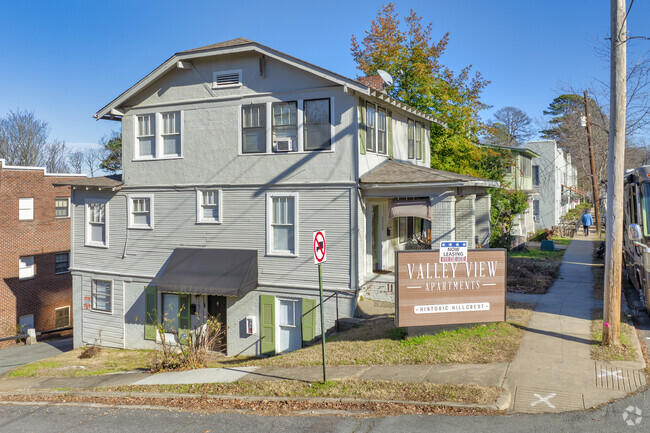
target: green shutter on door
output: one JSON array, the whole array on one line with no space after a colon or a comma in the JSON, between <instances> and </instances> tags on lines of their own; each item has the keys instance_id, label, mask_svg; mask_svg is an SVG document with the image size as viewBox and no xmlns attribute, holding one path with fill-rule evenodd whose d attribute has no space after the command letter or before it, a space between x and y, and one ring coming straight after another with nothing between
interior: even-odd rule
<instances>
[{"instance_id":1,"label":"green shutter on door","mask_svg":"<svg viewBox=\"0 0 650 433\"><path fill-rule=\"evenodd\" d=\"M156 325L158 321L157 310L157 290L155 286L147 286L145 289L145 327L144 338L148 340L156 340Z\"/></svg>"},{"instance_id":2,"label":"green shutter on door","mask_svg":"<svg viewBox=\"0 0 650 433\"><path fill-rule=\"evenodd\" d=\"M361 154L366 154L366 112L365 101L360 98L359 101L359 146Z\"/></svg>"},{"instance_id":3,"label":"green shutter on door","mask_svg":"<svg viewBox=\"0 0 650 433\"><path fill-rule=\"evenodd\" d=\"M261 345L261 353L264 355L275 355L275 297L271 295L260 295L259 301L260 303L260 323Z\"/></svg>"},{"instance_id":4,"label":"green shutter on door","mask_svg":"<svg viewBox=\"0 0 650 433\"><path fill-rule=\"evenodd\" d=\"M190 301L190 294L178 294L179 302L179 315L178 319L179 327L179 338L181 341L186 338L189 337L189 333L191 329Z\"/></svg>"},{"instance_id":5,"label":"green shutter on door","mask_svg":"<svg viewBox=\"0 0 650 433\"><path fill-rule=\"evenodd\" d=\"M388 156L392 157L393 155L393 138L392 117L392 112L388 110L387 115L387 129L388 151Z\"/></svg>"},{"instance_id":6,"label":"green shutter on door","mask_svg":"<svg viewBox=\"0 0 650 433\"><path fill-rule=\"evenodd\" d=\"M393 234L392 232L393 238L393 244L398 246L399 242L399 218L397 217L393 219Z\"/></svg>"},{"instance_id":7,"label":"green shutter on door","mask_svg":"<svg viewBox=\"0 0 650 433\"><path fill-rule=\"evenodd\" d=\"M302 338L303 346L311 341L315 338L316 334L316 321L317 301L314 299L302 298L302 317L301 322L302 334Z\"/></svg>"}]
</instances>

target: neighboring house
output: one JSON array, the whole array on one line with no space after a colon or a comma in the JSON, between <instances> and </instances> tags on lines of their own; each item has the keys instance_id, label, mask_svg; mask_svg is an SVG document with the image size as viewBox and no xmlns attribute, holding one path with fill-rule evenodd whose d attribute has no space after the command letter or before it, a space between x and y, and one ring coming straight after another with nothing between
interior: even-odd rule
<instances>
[{"instance_id":1,"label":"neighboring house","mask_svg":"<svg viewBox=\"0 0 650 433\"><path fill-rule=\"evenodd\" d=\"M537 229L551 228L560 224L561 217L574 207L578 200L579 194L577 187L577 170L572 164L570 154L557 146L554 140L528 141L522 146L536 152L539 156L532 159L532 179L533 187L539 194L539 198L533 198L533 215L535 219Z\"/></svg>"},{"instance_id":2,"label":"neighboring house","mask_svg":"<svg viewBox=\"0 0 650 433\"><path fill-rule=\"evenodd\" d=\"M325 325L330 330L338 318L354 316L357 291L380 272L392 273L394 251L405 246L408 238L458 239L485 246L489 238L489 202L485 187L498 186L495 182L429 169L429 128L434 118L395 100L378 90L246 39L241 38L176 54L97 113L95 118L122 121L123 171L121 179L103 178L73 183L73 271L76 347L96 342L110 347L153 348L159 336L154 324L162 322L167 330L182 334L204 322L206 314L216 316L227 331L223 344L228 354L264 355L295 350L321 334L317 319L318 272L313 260L313 230L326 231L327 261L323 266Z\"/></svg>"},{"instance_id":3,"label":"neighboring house","mask_svg":"<svg viewBox=\"0 0 650 433\"><path fill-rule=\"evenodd\" d=\"M511 189L523 191L528 197L528 208L523 212L517 215L514 221L511 232L513 248L527 241L531 234L536 231L535 226L534 207L535 200L539 200L539 193L533 187L533 171L538 174L535 180L539 185L538 177L539 171L539 166L533 170L533 166L532 160L541 156L528 148L482 144L483 147L489 147L507 151L512 154L512 162L508 169L504 179L504 187Z\"/></svg>"},{"instance_id":4,"label":"neighboring house","mask_svg":"<svg viewBox=\"0 0 650 433\"><path fill-rule=\"evenodd\" d=\"M69 269L70 233L70 186L53 187L53 183L71 181L85 175L47 173L43 167L9 166L0 158L0 337L15 335L17 324L25 331L29 328L44 331L71 326L72 281Z\"/></svg>"}]
</instances>

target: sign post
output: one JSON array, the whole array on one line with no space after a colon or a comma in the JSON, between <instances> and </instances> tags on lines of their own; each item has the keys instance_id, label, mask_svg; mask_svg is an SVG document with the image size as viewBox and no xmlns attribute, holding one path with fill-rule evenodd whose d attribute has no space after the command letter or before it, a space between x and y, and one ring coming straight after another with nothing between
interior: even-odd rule
<instances>
[{"instance_id":1,"label":"sign post","mask_svg":"<svg viewBox=\"0 0 650 433\"><path fill-rule=\"evenodd\" d=\"M319 283L320 305L321 333L322 352L323 372L323 382L327 381L326 365L325 342L324 311L324 307L322 277L322 263L326 261L326 249L325 232L322 230L313 232L314 263L318 265Z\"/></svg>"}]
</instances>

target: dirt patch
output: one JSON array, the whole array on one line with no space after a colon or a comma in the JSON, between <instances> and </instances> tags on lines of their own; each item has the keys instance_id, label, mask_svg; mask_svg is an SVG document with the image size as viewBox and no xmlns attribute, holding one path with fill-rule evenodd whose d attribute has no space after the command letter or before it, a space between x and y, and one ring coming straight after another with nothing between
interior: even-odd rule
<instances>
[{"instance_id":1,"label":"dirt patch","mask_svg":"<svg viewBox=\"0 0 650 433\"><path fill-rule=\"evenodd\" d=\"M593 340L593 344L591 348L591 358L598 361L610 361L615 360L628 361L632 361L636 360L636 353L633 347L632 338L636 338L636 335L633 336L631 327L622 320L620 324L620 332L619 336L621 345L615 346L606 346L602 345L603 324L602 315L602 309L598 309L593 311L591 330Z\"/></svg>"},{"instance_id":2,"label":"dirt patch","mask_svg":"<svg viewBox=\"0 0 650 433\"><path fill-rule=\"evenodd\" d=\"M369 416L422 415L498 415L500 411L477 408L464 408L423 404L413 404L393 402L361 402L349 403L337 401L275 400L262 400L252 401L244 399L223 399L205 396L200 397L172 398L128 396L110 397L98 397L63 394L61 395L13 395L0 397L0 401L67 403L86 403L112 405L154 406L183 411L205 413L228 412L242 412L255 415L290 416L298 414L305 415L319 415L318 411L328 411L327 415L332 415L332 411L341 411L340 415L350 415L362 417Z\"/></svg>"},{"instance_id":3,"label":"dirt patch","mask_svg":"<svg viewBox=\"0 0 650 433\"><path fill-rule=\"evenodd\" d=\"M561 263L561 257L557 259L525 258L512 257L508 257L508 266L507 289L509 292L533 294L542 294L546 293L549 287L554 283L558 276Z\"/></svg>"}]
</instances>

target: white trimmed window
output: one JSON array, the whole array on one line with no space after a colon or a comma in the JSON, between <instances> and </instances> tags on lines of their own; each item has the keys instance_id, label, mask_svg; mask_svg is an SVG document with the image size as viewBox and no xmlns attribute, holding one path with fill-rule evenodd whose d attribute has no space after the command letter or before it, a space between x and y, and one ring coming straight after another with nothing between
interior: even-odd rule
<instances>
[{"instance_id":1,"label":"white trimmed window","mask_svg":"<svg viewBox=\"0 0 650 433\"><path fill-rule=\"evenodd\" d=\"M19 198L19 220L34 220L34 198Z\"/></svg>"},{"instance_id":2,"label":"white trimmed window","mask_svg":"<svg viewBox=\"0 0 650 433\"><path fill-rule=\"evenodd\" d=\"M108 205L107 200L93 199L87 199L85 203L86 224L85 231L85 246L108 247L108 228L107 224L108 220Z\"/></svg>"},{"instance_id":3,"label":"white trimmed window","mask_svg":"<svg viewBox=\"0 0 650 433\"><path fill-rule=\"evenodd\" d=\"M55 328L61 328L70 326L70 306L64 306L66 307L55 308Z\"/></svg>"},{"instance_id":4,"label":"white trimmed window","mask_svg":"<svg viewBox=\"0 0 650 433\"><path fill-rule=\"evenodd\" d=\"M246 105L242 106L242 153L266 153L266 108L265 104L254 104L252 105Z\"/></svg>"},{"instance_id":5,"label":"white trimmed window","mask_svg":"<svg viewBox=\"0 0 650 433\"><path fill-rule=\"evenodd\" d=\"M238 69L236 70L231 70L217 71L213 73L213 81L212 88L215 89L222 88L239 87L242 85L241 81L242 69Z\"/></svg>"},{"instance_id":6,"label":"white trimmed window","mask_svg":"<svg viewBox=\"0 0 650 433\"><path fill-rule=\"evenodd\" d=\"M298 193L269 193L267 196L267 254L273 255L298 256Z\"/></svg>"},{"instance_id":7,"label":"white trimmed window","mask_svg":"<svg viewBox=\"0 0 650 433\"><path fill-rule=\"evenodd\" d=\"M415 157L415 123L412 119L408 119L408 159L414 159Z\"/></svg>"},{"instance_id":8,"label":"white trimmed window","mask_svg":"<svg viewBox=\"0 0 650 433\"><path fill-rule=\"evenodd\" d=\"M20 280L32 278L35 276L35 271L34 256L19 257L19 278Z\"/></svg>"},{"instance_id":9,"label":"white trimmed window","mask_svg":"<svg viewBox=\"0 0 650 433\"><path fill-rule=\"evenodd\" d=\"M104 312L112 312L112 281L102 280L96 280L92 279L91 296L91 306L92 310Z\"/></svg>"},{"instance_id":10,"label":"white trimmed window","mask_svg":"<svg viewBox=\"0 0 650 433\"><path fill-rule=\"evenodd\" d=\"M297 134L298 134L297 119L297 102L292 102L286 102L274 103L272 106L272 136L273 144L272 148L274 152L279 152L298 151Z\"/></svg>"},{"instance_id":11,"label":"white trimmed window","mask_svg":"<svg viewBox=\"0 0 650 433\"><path fill-rule=\"evenodd\" d=\"M321 150L331 150L331 119L330 98L323 99L304 100L304 118L303 122L304 126L304 151Z\"/></svg>"},{"instance_id":12,"label":"white trimmed window","mask_svg":"<svg viewBox=\"0 0 650 433\"><path fill-rule=\"evenodd\" d=\"M137 137L136 150L136 158L156 158L155 119L155 114L147 114L138 116L137 117L137 132L136 139Z\"/></svg>"},{"instance_id":13,"label":"white trimmed window","mask_svg":"<svg viewBox=\"0 0 650 433\"><path fill-rule=\"evenodd\" d=\"M416 159L418 160L422 160L422 124L419 122L415 122L415 151Z\"/></svg>"},{"instance_id":14,"label":"white trimmed window","mask_svg":"<svg viewBox=\"0 0 650 433\"><path fill-rule=\"evenodd\" d=\"M148 194L146 195L129 195L128 198L129 228L142 229L153 229L154 225L153 212L154 199L153 195Z\"/></svg>"},{"instance_id":15,"label":"white trimmed window","mask_svg":"<svg viewBox=\"0 0 650 433\"><path fill-rule=\"evenodd\" d=\"M377 149L376 144L377 137L376 136L376 105L368 102L366 104L366 150L369 152L376 152Z\"/></svg>"},{"instance_id":16,"label":"white trimmed window","mask_svg":"<svg viewBox=\"0 0 650 433\"><path fill-rule=\"evenodd\" d=\"M163 128L162 132L163 150L162 152L163 156L181 156L181 125L180 118L181 120L180 112L171 112L169 113L162 113L162 124Z\"/></svg>"},{"instance_id":17,"label":"white trimmed window","mask_svg":"<svg viewBox=\"0 0 650 433\"><path fill-rule=\"evenodd\" d=\"M197 190L197 223L222 223L222 195L221 190L215 189L211 189L207 190Z\"/></svg>"},{"instance_id":18,"label":"white trimmed window","mask_svg":"<svg viewBox=\"0 0 650 433\"><path fill-rule=\"evenodd\" d=\"M69 197L57 197L55 200L55 218L66 218L70 216L69 211Z\"/></svg>"},{"instance_id":19,"label":"white trimmed window","mask_svg":"<svg viewBox=\"0 0 650 433\"><path fill-rule=\"evenodd\" d=\"M387 116L386 109L382 107L378 107L377 116L377 152L380 154L387 154Z\"/></svg>"}]
</instances>

